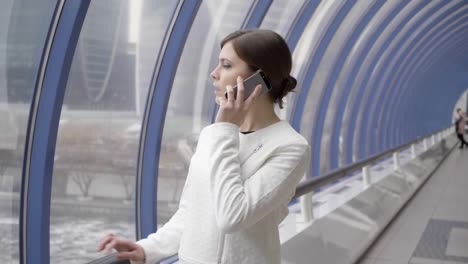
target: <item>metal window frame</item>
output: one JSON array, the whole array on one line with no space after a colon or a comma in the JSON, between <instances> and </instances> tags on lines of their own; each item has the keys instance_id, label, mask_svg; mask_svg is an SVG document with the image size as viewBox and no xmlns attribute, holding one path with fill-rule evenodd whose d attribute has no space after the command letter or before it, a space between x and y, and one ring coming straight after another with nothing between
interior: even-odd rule
<instances>
[{"instance_id":1,"label":"metal window frame","mask_svg":"<svg viewBox=\"0 0 468 264\"><path fill-rule=\"evenodd\" d=\"M425 44L418 48L418 52L413 54L413 61L418 62L419 66L422 61L426 61L430 58L434 59L438 56L437 54L445 50L443 48L439 50L435 49L440 47L444 42L443 40L447 38L447 34L445 30L436 30L436 34L426 34L432 39L423 38L422 43ZM421 92L421 88L418 83L417 85L412 85L410 90L407 91L408 85L401 86L395 93L401 101L397 105L402 109L395 109L396 111L389 116L388 119L393 125L391 126L393 131L401 129L401 123L393 119L401 114L401 110L406 109L409 104L415 105L416 102L421 102L413 97L415 101L409 102L406 93L412 94L412 91L417 91ZM403 76L398 76L402 81L406 79L407 81L410 76L412 80L417 80L410 83L416 84L420 78L428 78L422 76L425 67L421 66L415 74L412 68ZM402 119L407 119L411 116L417 120L417 116L416 112L421 112L421 109L416 108L408 112ZM427 88L432 85L424 84L424 90L425 97L424 104L416 104L419 107L427 105L430 102L426 102L426 95L429 95ZM423 128L424 132L433 130L423 122L418 125ZM390 98L391 101L389 105L395 106L395 102L394 98ZM412 62L405 65L407 68L414 64ZM453 28L449 26L448 31L453 31ZM432 75L424 74L430 79ZM446 38L437 38L441 35L446 37ZM397 140L392 137L393 142ZM448 32L451 36L453 33ZM415 57L417 53L419 56ZM429 57L430 53L433 55ZM431 51L437 51L434 53ZM411 75L408 73L411 72ZM434 28L438 29L438 27Z\"/></svg>"},{"instance_id":2,"label":"metal window frame","mask_svg":"<svg viewBox=\"0 0 468 264\"><path fill-rule=\"evenodd\" d=\"M413 21L408 21L408 27L403 28L392 42L379 63L375 72L375 78L369 84L374 90L373 96L369 102L369 118L367 123L367 129L361 132L367 133L368 153L376 153L384 149L384 143L386 140L383 136L382 132L387 129L389 124L388 120L377 119L385 112L394 110L381 107L392 98L388 97L390 90L399 89L388 85L391 83L392 73L396 67L400 65L401 61L398 55L402 54L401 50L419 28L427 21L439 10L445 6L452 3L448 1L440 1L432 6L426 6L417 13L421 15L416 19L412 18ZM380 127L378 133L369 133L376 127ZM401 135L404 137L407 135Z\"/></svg>"},{"instance_id":3,"label":"metal window frame","mask_svg":"<svg viewBox=\"0 0 468 264\"><path fill-rule=\"evenodd\" d=\"M441 41L436 41L438 39L434 36L438 36L440 35L444 36L448 35L442 29L441 34L437 33L433 35L427 34L432 37L432 40L427 41L422 41L426 46L417 51L424 51L426 53L422 56L416 56L416 54L413 54L414 59L412 60L418 63L418 70L420 76L424 70L421 68L427 68L431 63L426 60L431 53L433 59L436 54L431 51L442 51L448 47L447 41L440 43ZM401 101L396 101L396 98L391 98L390 106L395 107L402 107L402 109L396 108L396 112L389 115L388 120L394 124L399 122L395 118L399 115L401 115L401 110L405 109L403 102L408 103L407 96L413 92L409 89L408 82L413 73L416 69L409 68L408 72L405 72L405 76L401 76L399 84L402 87L396 91L395 97L400 98ZM453 29L452 26L448 26L449 31L453 31L448 33L450 35L458 34L459 29L453 32L459 25L455 25ZM401 127L401 124L392 126L393 131L394 130ZM422 87L416 87L416 89L411 89L421 92ZM466 12L461 19L466 19L467 15ZM424 101L424 105L428 105L429 102ZM431 77L432 75L425 74L425 76ZM439 46L440 50L433 48ZM425 60L425 65L420 63ZM433 47L430 46L429 43L433 44ZM417 78L426 78L422 76ZM409 65L413 65L412 63L407 66L408 69ZM455 24L460 24L461 21ZM440 106L440 101L438 103Z\"/></svg>"},{"instance_id":4,"label":"metal window frame","mask_svg":"<svg viewBox=\"0 0 468 264\"><path fill-rule=\"evenodd\" d=\"M307 63L303 82L302 83L301 95L297 99L292 110L292 117L291 124L297 131L301 131L301 123L305 105L310 89L311 84L326 49L326 48L339 27L346 16L352 8L356 0L347 0L339 9L323 36L319 43L316 51L312 53L308 63ZM307 135L307 138L312 147L311 150L311 162L308 171L308 177L313 177L320 174L319 170L320 144L320 140L316 141L313 141L315 138L312 132L311 135Z\"/></svg>"},{"instance_id":5,"label":"metal window frame","mask_svg":"<svg viewBox=\"0 0 468 264\"><path fill-rule=\"evenodd\" d=\"M251 7L249 11L247 16L244 19L244 21L242 25L242 28L246 29L253 28L258 28L261 24L271 5L273 1L274 0L256 0Z\"/></svg>"},{"instance_id":6,"label":"metal window frame","mask_svg":"<svg viewBox=\"0 0 468 264\"><path fill-rule=\"evenodd\" d=\"M366 152L367 140L367 136L366 131L363 131L363 127L365 127L368 122L369 109L368 105L372 102L374 88L370 84L369 86L370 79L376 77L375 72L376 65L381 57L398 33L402 26L408 22L427 2L422 1L417 4L411 9L409 9L405 17L401 18L394 17L394 20L399 19L392 31L388 33L385 39L382 39L383 43L379 46L375 45L372 49L376 49L375 53L372 57L368 56L367 59L370 60L369 66L365 72L359 72L363 75L356 77L360 80L354 84L361 89L365 89L362 93L362 103L357 106L359 108L351 119L350 123L353 124L353 130L349 130L351 139L348 143L353 145L353 156L358 160L370 155L370 153ZM400 12L404 12L408 6L407 6Z\"/></svg>"},{"instance_id":7,"label":"metal window frame","mask_svg":"<svg viewBox=\"0 0 468 264\"><path fill-rule=\"evenodd\" d=\"M51 190L55 151L59 121L69 72L78 39L90 1L85 0L81 1L58 1L48 36L47 45L44 50L40 65L41 69L38 75L28 125L25 159L23 167L23 176L21 200L20 227L20 263L50 263L49 251Z\"/></svg>"},{"instance_id":8,"label":"metal window frame","mask_svg":"<svg viewBox=\"0 0 468 264\"><path fill-rule=\"evenodd\" d=\"M405 129L406 133L398 133L398 136L387 133L386 129L394 130L393 124L388 117L399 111L399 109L395 109L396 110L391 113L380 111L378 121L386 120L387 122L383 124L384 129L382 130L381 137L380 144L379 148L385 148L403 140L406 138L411 138L413 134L412 129ZM409 56L407 54L410 49L414 49L419 46L415 43L421 42L421 39L426 35L429 30L435 31L434 26L447 15L456 8L452 7L445 12L440 15L439 19L434 19L431 23L421 30L417 32L411 43L405 43L405 48L403 52L398 56L400 58L396 61L398 62L399 70L407 67L408 65L407 61ZM397 86L396 81L397 80L401 79L402 75L397 72L392 74L393 78L390 85L389 83L386 87L395 87L390 91L386 91L386 96L394 96L395 93L399 93L402 89L402 87ZM393 97L386 97L389 99L382 103L385 105L381 109L393 109L395 108L388 108L392 103L394 99ZM417 123L418 120L414 118L410 120L407 120L407 124L412 124ZM408 112L402 119L409 119L412 115ZM387 138L388 135L391 138Z\"/></svg>"},{"instance_id":9,"label":"metal window frame","mask_svg":"<svg viewBox=\"0 0 468 264\"><path fill-rule=\"evenodd\" d=\"M312 16L320 3L320 0L308 0L301 9L298 16L297 16L296 20L291 27L289 32L287 33L285 38L288 45L292 54L295 49L299 40L302 35Z\"/></svg>"},{"instance_id":10,"label":"metal window frame","mask_svg":"<svg viewBox=\"0 0 468 264\"><path fill-rule=\"evenodd\" d=\"M409 19L388 46L387 51L382 54L382 58L377 62L375 71L373 72L374 76L370 78L370 87L377 86L374 90L375 91L370 97L371 99L367 107L369 112L366 116L365 123L363 122L360 133L368 135L368 144L366 147L366 152L371 153L375 152L376 138L383 140L380 133L384 129L380 127L376 130L376 125L372 122L377 114L369 113L378 106L377 101L383 100L378 96L381 92L380 81L386 77L386 64L390 60L394 59L391 54L401 49L401 45L406 44L406 37L407 39L415 28L419 27L418 23L422 23L421 17L425 17L429 16L428 9L432 8L429 2L428 5L424 6L413 13L418 20L412 17ZM439 5L444 4L440 0L437 4ZM381 107L377 110L382 110L383 108ZM374 135L369 135L370 131ZM378 133L380 137L376 137ZM372 131L373 127L375 131Z\"/></svg>"},{"instance_id":11,"label":"metal window frame","mask_svg":"<svg viewBox=\"0 0 468 264\"><path fill-rule=\"evenodd\" d=\"M177 15L173 24L164 50L160 56L160 63L157 67L157 71L153 76L148 98L147 106L145 110L142 128L143 133L140 138L140 147L137 178L136 209L136 235L137 239L147 236L155 231L157 226L157 190L159 161L161 149L161 143L165 118L173 81L175 76L179 60L193 21L201 3L201 0L182 0L179 4Z\"/></svg>"},{"instance_id":12,"label":"metal window frame","mask_svg":"<svg viewBox=\"0 0 468 264\"><path fill-rule=\"evenodd\" d=\"M372 75L366 83L366 89L373 91L369 94L369 98L364 106L365 112L363 112L363 117L359 131L358 144L361 148L361 155L370 155L378 152L375 141L378 137L377 135L383 128L376 127L377 123L375 123L376 115L371 112L376 110L382 102L382 88L380 85L384 78L387 77L387 66L393 58L393 56L399 49L404 42L408 39L415 29L423 23L424 19L430 16L430 11L434 11L449 2L443 1L439 1L435 3L420 1L416 8L410 11L407 16L400 21L401 29L398 25L398 30L395 30L387 40L385 44L385 50L379 55L375 65L373 68Z\"/></svg>"},{"instance_id":13,"label":"metal window frame","mask_svg":"<svg viewBox=\"0 0 468 264\"><path fill-rule=\"evenodd\" d=\"M395 89L390 92L388 102L385 102L385 108L394 107L398 102L398 100L405 101L404 97L406 85L402 84L408 80L411 75L416 69L412 68L415 62L424 57L420 54L424 52L427 57L430 53L425 52L439 39L438 36L446 36L445 31L450 30L452 22L455 21L461 17L466 16L466 13L459 13L453 12L460 6L454 6L426 28L420 37L410 45L408 49L403 53L401 58L406 58L398 61L404 61L403 66L395 73L392 75L396 76L394 84ZM396 109L396 111L391 113L384 113L384 120L390 120L389 124L394 124L393 120L394 120L395 113L399 112L399 108L389 108L392 109ZM384 136L386 144L384 146L395 144L394 140L390 135L390 130L388 131L384 130ZM450 15L454 15L442 24L439 23ZM397 127L394 126L388 126L393 130ZM452 26L457 27L457 24ZM435 50L432 47L431 50ZM392 138L386 138L390 136Z\"/></svg>"},{"instance_id":14,"label":"metal window frame","mask_svg":"<svg viewBox=\"0 0 468 264\"><path fill-rule=\"evenodd\" d=\"M433 42L428 42L432 44L433 45L425 45L430 47L430 49L421 49L418 53L418 54L415 67L419 67L416 73L412 73L416 70L414 69L413 68L410 74L409 72L403 81L405 82L404 86L409 86L407 85L413 84L413 82L409 83L409 76L421 75L424 73L427 75L426 69L420 69L423 68L428 68L424 65L427 65L428 63L427 59L429 59L429 54L433 54L433 51L442 50L437 49L441 46L443 47L444 43L440 43L440 40L435 46ZM405 107L409 104L406 102L406 96L402 96L402 100L406 103L401 103L399 107L403 107L402 108L401 110L405 109L408 111L407 107ZM425 126L420 126L418 132L415 134L419 134L425 131L429 131L429 129ZM442 32L438 32L435 36L444 35ZM420 51L424 51L426 53L422 55ZM418 79L422 77L417 76L419 77L413 79ZM435 41L436 40L438 39L434 37ZM434 58L434 56L430 57ZM402 91L405 92L407 91ZM396 109L399 110L401 109Z\"/></svg>"},{"instance_id":15,"label":"metal window frame","mask_svg":"<svg viewBox=\"0 0 468 264\"><path fill-rule=\"evenodd\" d=\"M353 162L353 146L352 141L355 122L351 121L346 125L343 124L347 112L351 113L348 117L351 119L356 117L359 104L358 102L359 98L362 98L365 90L361 88L362 86L355 87L354 84L360 68L358 67L348 67L352 69L346 79L345 90L340 103L339 104L338 115L340 118L335 119L335 130L332 136L332 147L338 149L339 136L343 136L344 142L348 142L348 144L344 144L345 160L345 164L349 164ZM365 46L358 55L356 54L357 58L354 65L362 65L367 56L367 52L372 48L375 42L380 35L389 24L391 20L395 18L404 8L409 2L404 0L403 0L392 9L388 14L388 15L381 20L375 30L364 45Z\"/></svg>"},{"instance_id":16,"label":"metal window frame","mask_svg":"<svg viewBox=\"0 0 468 264\"><path fill-rule=\"evenodd\" d=\"M438 84L442 83L445 85L449 85L454 88L440 94L440 86L436 86L437 83L431 83L431 79L423 80L423 84L428 88L428 102L424 104L424 108L420 108L415 117L422 120L427 119L429 113L434 114L429 117L437 121L437 122L425 126L425 131L433 131L444 124L450 125L452 117L452 107L438 108L440 111L432 112L430 111L435 109L430 104L453 106L461 93L465 88L468 83L468 78L464 75L465 78L458 78L461 75L456 75L457 78L450 74L460 69L453 65L453 59L456 55L463 60L467 58L460 55L467 53L466 44L467 38L461 37L456 44L463 47L460 49L456 49L443 56L449 56L440 62L439 67L435 68L432 72L440 73L440 68L448 77L444 80L439 80L438 79ZM462 32L463 34L467 34L468 30L465 28ZM417 96L416 91L410 96L415 97ZM451 58L451 61L447 61L447 58ZM408 110L408 104L404 107ZM399 127L404 127L402 123ZM456 85L461 83L462 85Z\"/></svg>"},{"instance_id":17,"label":"metal window frame","mask_svg":"<svg viewBox=\"0 0 468 264\"><path fill-rule=\"evenodd\" d=\"M405 111L413 114L413 119L426 120L434 105L451 105L455 103L460 93L464 90L463 86L452 85L452 89L446 91L442 94L437 92L439 91L441 80L435 80L434 74L424 69L417 73L418 77L413 89L409 89L409 86L402 87L400 97L402 102L395 102L398 111L390 117L391 122L395 124L392 130L397 132L408 125L407 120L400 118ZM437 72L444 71L447 77L443 83L446 84L463 81L465 79L454 78L449 74L456 72L458 65L454 65L452 60L445 64L447 58L451 58L448 54L457 54L457 58L467 59L462 56L467 51L463 49L467 39L465 36L468 32L466 21L461 20L466 23L460 27L451 28L450 36L442 39L435 38L431 45L426 45L432 48L426 50L425 55L418 57L418 65L431 65L430 61L438 62L438 67L434 70ZM422 126L424 131L433 131L433 130L451 123L452 110L449 106L445 111L438 111L439 114L430 117L438 122L433 124L428 124L421 122L420 126ZM416 102L422 92L425 94L423 103L417 111L410 112L412 103ZM462 52L458 49L453 49L458 46L462 46Z\"/></svg>"},{"instance_id":18,"label":"metal window frame","mask_svg":"<svg viewBox=\"0 0 468 264\"><path fill-rule=\"evenodd\" d=\"M333 66L330 73L324 83L324 87L319 100L318 113L312 123L313 125L313 135L315 135L315 142L321 142L325 126L325 122L326 116L330 110L330 102L335 84L346 59L349 55L359 36L366 27L370 21L384 4L385 0L377 0L369 7L368 12L363 15L356 24L355 28L351 29L352 31L339 53ZM333 169L338 167L338 148L334 149L330 147L333 144L329 144L329 155L315 156L326 161L329 161L327 170ZM319 151L319 153L322 148L321 144L316 144ZM334 118L337 118L335 110ZM320 165L323 162L319 161ZM334 131L334 128L330 129Z\"/></svg>"},{"instance_id":19,"label":"metal window frame","mask_svg":"<svg viewBox=\"0 0 468 264\"><path fill-rule=\"evenodd\" d=\"M143 152L145 149L145 141L146 135L150 134L153 132L148 130L148 113L149 113L154 92L154 88L156 80L155 77L161 68L162 55L167 47L169 35L173 28L181 6L181 1L178 0L178 2L172 14L172 19L168 25L165 32L161 47L159 49L156 61L148 90L143 116L139 140L137 163L137 168L135 184L135 234L137 240L142 238L141 227L142 227L141 214L142 211L153 212L154 208L155 219L157 216L157 209L152 207L151 208L141 207L141 201L142 197L149 197L156 196L157 189L151 193L145 193L144 191L151 191L149 188L144 190L142 194L142 167L143 169L142 160Z\"/></svg>"}]
</instances>

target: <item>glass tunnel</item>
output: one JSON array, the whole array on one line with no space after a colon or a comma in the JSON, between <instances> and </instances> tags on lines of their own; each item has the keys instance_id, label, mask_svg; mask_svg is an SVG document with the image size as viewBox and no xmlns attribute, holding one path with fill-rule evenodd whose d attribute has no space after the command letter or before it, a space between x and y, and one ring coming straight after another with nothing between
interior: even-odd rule
<instances>
[{"instance_id":1,"label":"glass tunnel","mask_svg":"<svg viewBox=\"0 0 468 264\"><path fill-rule=\"evenodd\" d=\"M468 88L468 0L127 0L3 0L0 15L0 263L86 263L103 256L95 246L105 231L112 231L130 239L142 239L167 222L177 209L191 159L201 130L212 123L217 111L210 73L217 64L221 39L235 30L249 28L271 29L284 37L293 56L292 74L298 81L297 89L284 100L285 108L276 110L278 116L290 123L310 144L311 163L303 179L312 179L451 126L453 122L455 104Z\"/></svg>"}]
</instances>

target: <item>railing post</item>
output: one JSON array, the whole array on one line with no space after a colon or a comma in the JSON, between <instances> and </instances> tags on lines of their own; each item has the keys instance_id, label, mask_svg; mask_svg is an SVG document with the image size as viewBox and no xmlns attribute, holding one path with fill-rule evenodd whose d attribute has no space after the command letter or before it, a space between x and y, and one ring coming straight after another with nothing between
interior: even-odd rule
<instances>
[{"instance_id":1,"label":"railing post","mask_svg":"<svg viewBox=\"0 0 468 264\"><path fill-rule=\"evenodd\" d=\"M416 158L416 146L417 145L413 144L411 146L411 158L414 159Z\"/></svg>"},{"instance_id":2,"label":"railing post","mask_svg":"<svg viewBox=\"0 0 468 264\"><path fill-rule=\"evenodd\" d=\"M368 166L365 166L362 168L363 180L364 187L367 187L372 184L372 183L370 175L370 171Z\"/></svg>"},{"instance_id":3,"label":"railing post","mask_svg":"<svg viewBox=\"0 0 468 264\"><path fill-rule=\"evenodd\" d=\"M400 167L399 151L395 152L394 151L393 156L394 170L397 171Z\"/></svg>"},{"instance_id":4,"label":"railing post","mask_svg":"<svg viewBox=\"0 0 468 264\"><path fill-rule=\"evenodd\" d=\"M304 222L310 222L313 218L313 217L312 196L313 192L308 192L310 193L305 194L300 197L300 200L301 212L303 219Z\"/></svg>"}]
</instances>

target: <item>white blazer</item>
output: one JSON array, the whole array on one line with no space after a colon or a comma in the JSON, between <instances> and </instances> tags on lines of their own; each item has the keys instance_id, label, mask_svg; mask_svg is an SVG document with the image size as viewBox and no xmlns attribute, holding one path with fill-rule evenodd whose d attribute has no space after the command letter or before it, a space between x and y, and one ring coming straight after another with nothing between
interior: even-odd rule
<instances>
[{"instance_id":1,"label":"white blazer","mask_svg":"<svg viewBox=\"0 0 468 264\"><path fill-rule=\"evenodd\" d=\"M230 123L217 123L204 128L200 135L196 151L193 155L178 210L170 220L156 232L137 242L144 249L147 263L153 263L171 255L179 254L180 263L201 264L255 264L277 264L281 263L278 226L288 213L288 204L295 192L296 187L308 167L310 156L310 149L306 140L285 121L281 121L250 134L239 133L239 127Z\"/></svg>"}]
</instances>

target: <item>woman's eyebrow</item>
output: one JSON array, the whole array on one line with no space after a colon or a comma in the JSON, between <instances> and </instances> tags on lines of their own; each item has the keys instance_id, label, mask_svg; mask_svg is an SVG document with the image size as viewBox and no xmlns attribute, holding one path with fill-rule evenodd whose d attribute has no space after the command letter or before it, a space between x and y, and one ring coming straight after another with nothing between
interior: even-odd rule
<instances>
[{"instance_id":1,"label":"woman's eyebrow","mask_svg":"<svg viewBox=\"0 0 468 264\"><path fill-rule=\"evenodd\" d=\"M220 56L219 61L224 62L224 61L231 62L232 62L232 61L226 58L222 57L221 58Z\"/></svg>"}]
</instances>

